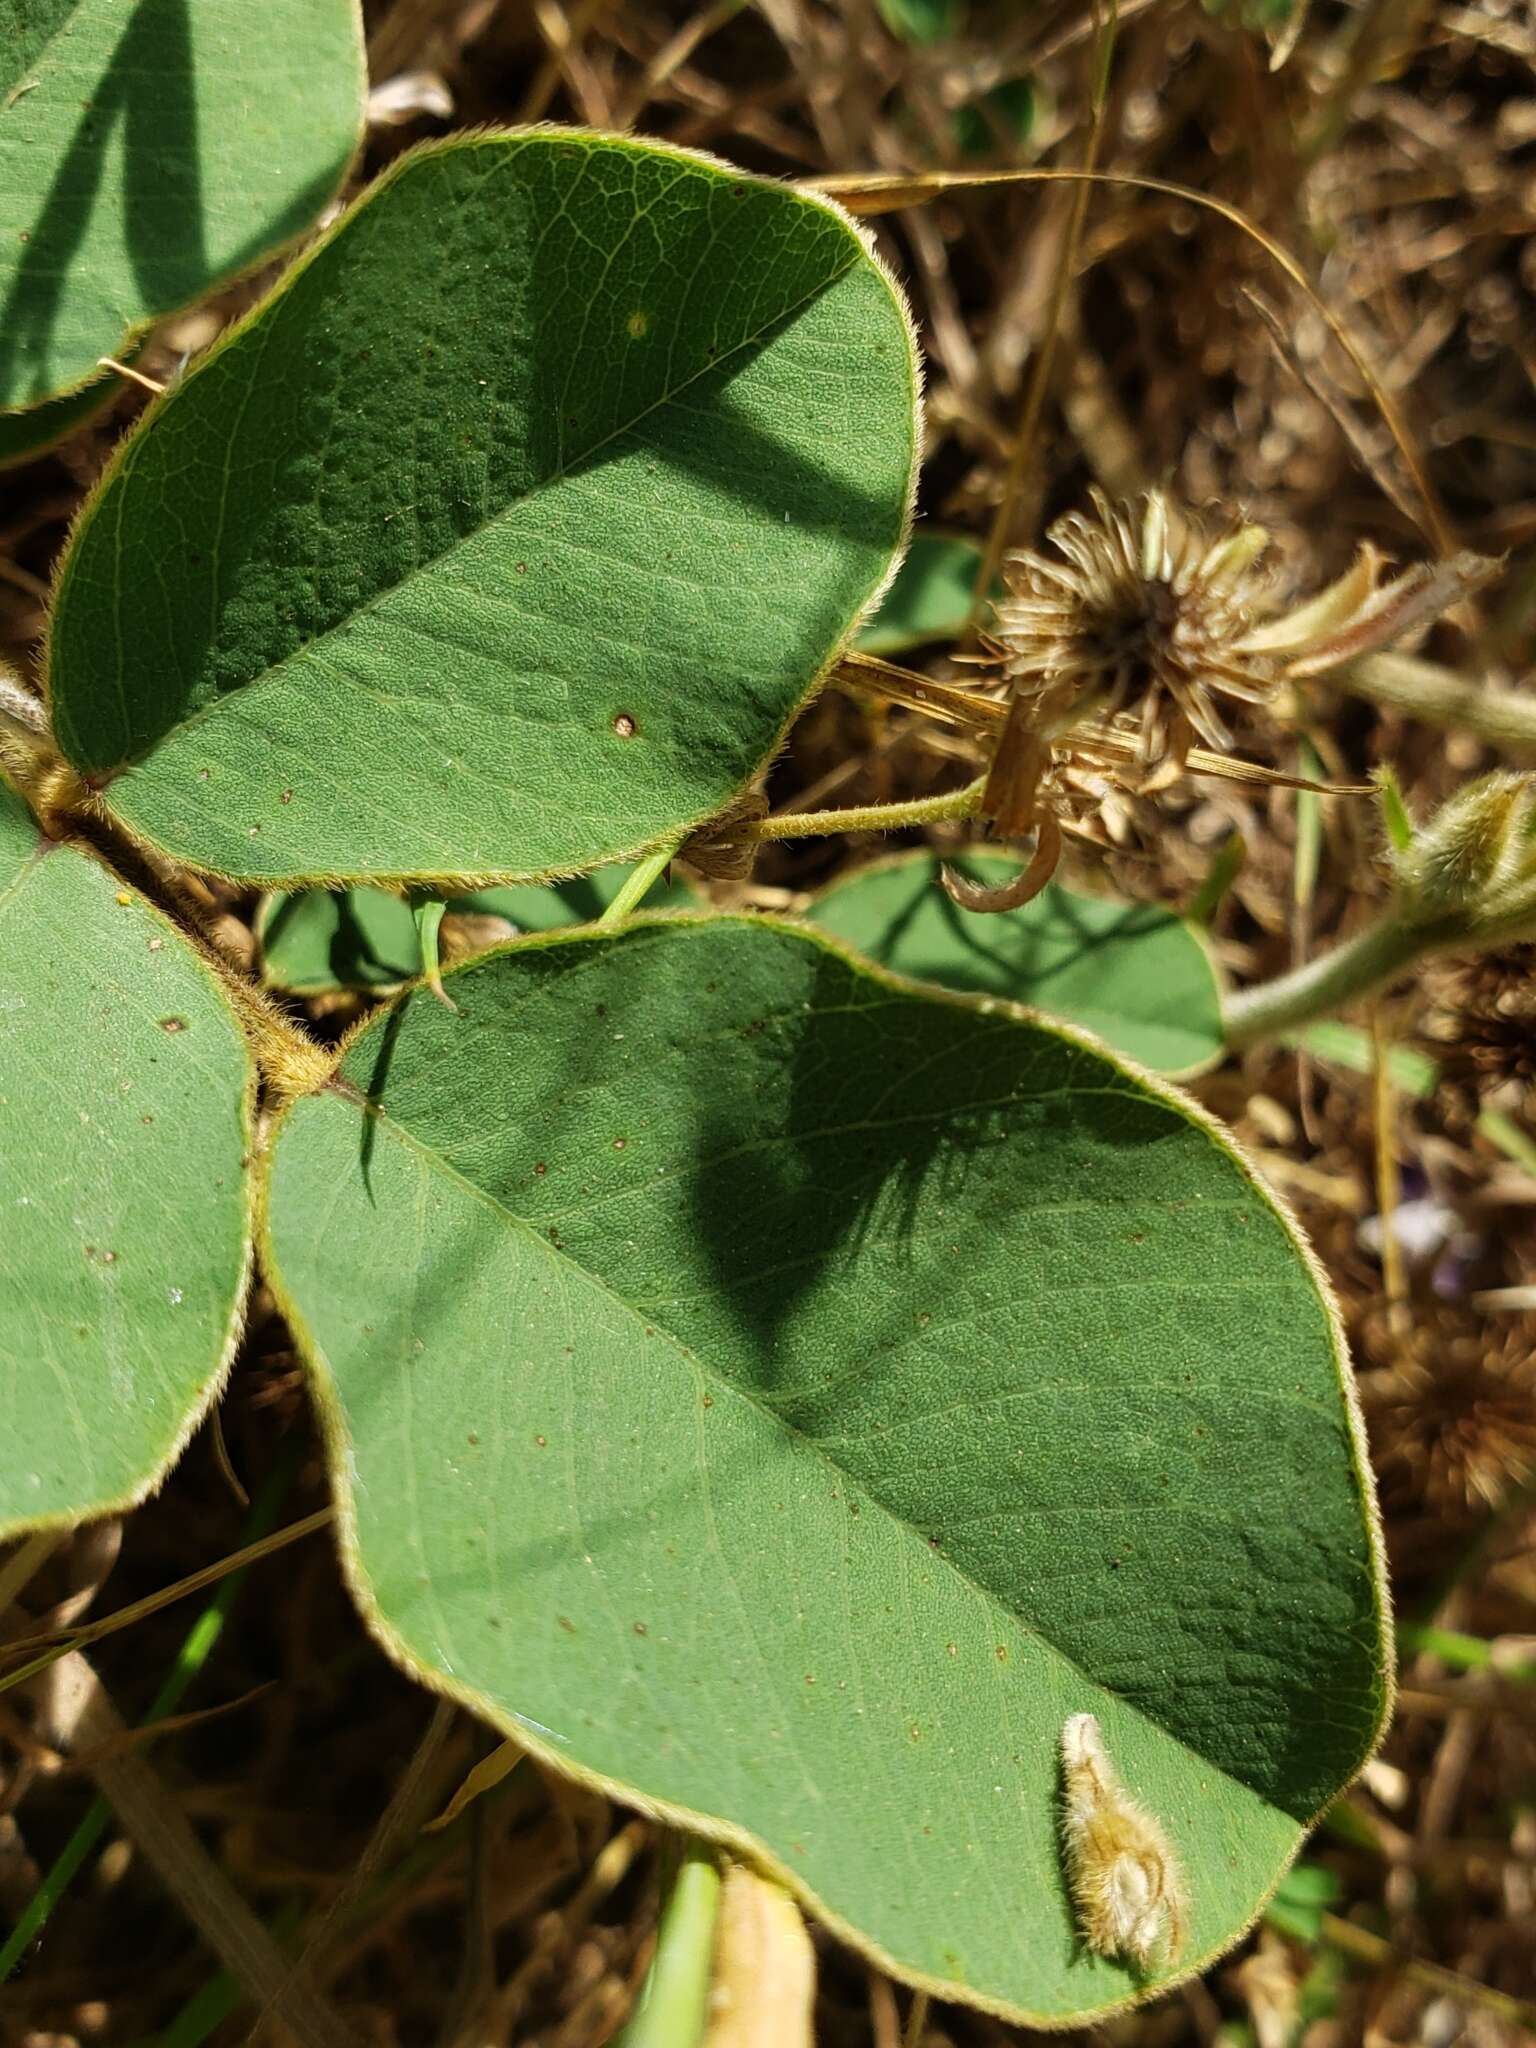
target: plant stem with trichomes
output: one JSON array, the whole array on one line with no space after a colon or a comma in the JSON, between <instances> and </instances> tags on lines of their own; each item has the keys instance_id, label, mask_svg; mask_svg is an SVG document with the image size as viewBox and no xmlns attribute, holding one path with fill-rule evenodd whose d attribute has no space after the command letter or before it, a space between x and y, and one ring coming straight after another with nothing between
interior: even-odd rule
<instances>
[{"instance_id":1,"label":"plant stem with trichomes","mask_svg":"<svg viewBox=\"0 0 1536 2048\"><path fill-rule=\"evenodd\" d=\"M1313 1019L1332 1014L1394 978L1425 952L1435 948L1422 928L1413 928L1389 914L1337 948L1269 981L1229 996L1223 1009L1227 1044L1236 1049L1270 1038Z\"/></svg>"}]
</instances>

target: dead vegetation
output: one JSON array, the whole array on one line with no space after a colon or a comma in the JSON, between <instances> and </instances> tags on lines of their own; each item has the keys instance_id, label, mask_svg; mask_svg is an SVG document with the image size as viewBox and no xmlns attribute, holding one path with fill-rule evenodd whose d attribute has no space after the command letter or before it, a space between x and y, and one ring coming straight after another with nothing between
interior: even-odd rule
<instances>
[{"instance_id":1,"label":"dead vegetation","mask_svg":"<svg viewBox=\"0 0 1536 2048\"><path fill-rule=\"evenodd\" d=\"M1526 0L1207 0L1040 0L718 0L699 8L653 0L379 0L368 8L376 108L363 176L445 126L548 118L639 130L785 177L1095 166L1145 183L985 184L881 212L871 225L914 302L928 364L925 525L1022 548L1090 499L1163 488L1222 532L1245 521L1268 529L1280 596L1317 590L1371 544L1401 565L1472 552L1501 559L1498 576L1420 634L1419 656L1480 686L1529 691L1536 578L1536 26ZM155 1745L119 1731L149 1714L199 1603L164 1607L93 1648L99 1712L65 1685L0 1697L0 1923L19 1917L100 1787L115 1803L31 1962L0 1996L0 2041L18 2047L246 2040L255 2014L204 1938L211 1911L274 2040L599 2048L626 2014L654 1937L662 1852L653 1828L524 1764L444 1830L420 1831L492 1742L400 1678L361 1630L320 1534L255 1563ZM1307 1938L1269 1926L1204 1983L1099 2032L1123 2047L1380 2043L1497 2048L1529 2036L1536 1932L1536 1004L1530 948L1418 975L1352 1021L1440 1063L1424 1093L1275 1044L1250 1050L1196 1086L1297 1206L1341 1295L1356 1351L1404 1633L1401 1709L1386 1748L1307 1852L1327 1907ZM1159 788L1104 776L1067 809L1066 872L1133 897L1186 905L1234 834L1246 851L1215 928L1232 979L1273 975L1354 929L1384 893L1374 804L1183 775ZM325 1506L320 1460L285 1328L259 1297L217 1437L205 1429L161 1497L128 1522L44 1546L0 1629L12 1638L126 1606L239 1549L252 1527L232 1474L282 1474L268 1518L287 1525ZM1388 761L1417 815L1478 771L1521 762L1516 731L1305 677L1224 705L1235 753L1279 771L1356 784ZM973 733L858 692L831 690L804 717L766 792L773 810L868 804L956 789L983 765ZM20 666L33 657L50 571L75 507L143 393L126 384L109 417L0 482L0 644ZM1000 2048L1021 2033L950 2007L927 2013L822 1936L816 2036L825 2048ZM780 904L882 846L858 836L769 845L713 882L722 900ZM254 283L165 328L140 363L161 376L255 294ZM253 902L213 887L200 908L220 943L249 954ZM911 657L936 680L968 686L974 675L936 647ZM1298 292L1259 238L1290 252L1317 294ZM161 1810L182 1824L156 1833L126 1816ZM1218 199L1256 234L1168 187Z\"/></svg>"}]
</instances>

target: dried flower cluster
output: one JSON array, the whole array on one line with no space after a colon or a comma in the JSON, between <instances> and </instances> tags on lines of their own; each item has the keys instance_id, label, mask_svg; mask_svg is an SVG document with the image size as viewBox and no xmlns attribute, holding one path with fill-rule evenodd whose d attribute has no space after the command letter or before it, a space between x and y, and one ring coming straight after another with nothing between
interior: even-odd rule
<instances>
[{"instance_id":1,"label":"dried flower cluster","mask_svg":"<svg viewBox=\"0 0 1536 2048\"><path fill-rule=\"evenodd\" d=\"M1517 1315L1498 1325L1475 1315L1462 1303L1417 1304L1412 1333L1399 1338L1387 1319L1366 1318L1360 1333L1361 1352L1379 1368L1362 1375L1362 1390L1378 1473L1387 1496L1411 1500L1442 1516L1498 1506L1511 1490L1536 1476L1536 1318Z\"/></svg>"},{"instance_id":2,"label":"dried flower cluster","mask_svg":"<svg viewBox=\"0 0 1536 2048\"><path fill-rule=\"evenodd\" d=\"M1036 729L1053 736L1091 717L1107 718L1133 707L1139 718L1143 761L1151 764L1201 738L1214 748L1226 747L1232 738L1216 709L1213 693L1261 703L1274 688L1279 672L1273 657L1248 646L1248 634L1263 607L1266 584L1254 569L1269 544L1262 528L1238 527L1213 544L1159 492L1150 493L1140 506L1116 506L1095 491L1096 520L1075 512L1056 522L1047 537L1051 552L1022 551L1007 562L1008 595L996 606L996 635L1004 673Z\"/></svg>"},{"instance_id":3,"label":"dried flower cluster","mask_svg":"<svg viewBox=\"0 0 1536 2048\"><path fill-rule=\"evenodd\" d=\"M1312 600L1278 613L1274 580L1259 567L1270 541L1262 528L1236 523L1214 538L1162 490L1116 505L1095 490L1092 516L1072 512L1049 528L1044 549L1017 552L1005 563L1007 594L997 604L990 646L1011 689L1009 712L991 764L980 810L1004 837L1037 831L1036 854L1018 881L989 891L947 873L949 893L970 909L1011 909L1039 891L1056 866L1070 769L1083 756L1103 773L1102 742L1129 740L1130 766L1145 792L1181 773L1198 739L1220 753L1232 743L1217 700L1263 705L1283 682L1301 681L1356 658L1424 623L1485 579L1493 566L1474 556L1412 568L1388 580L1380 552L1366 545L1346 573Z\"/></svg>"}]
</instances>

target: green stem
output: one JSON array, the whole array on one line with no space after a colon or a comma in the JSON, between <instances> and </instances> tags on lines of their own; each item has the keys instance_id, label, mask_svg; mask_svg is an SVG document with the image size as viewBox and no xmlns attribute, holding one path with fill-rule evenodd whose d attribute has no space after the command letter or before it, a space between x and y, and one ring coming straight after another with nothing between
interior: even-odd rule
<instances>
[{"instance_id":1,"label":"green stem","mask_svg":"<svg viewBox=\"0 0 1536 2048\"><path fill-rule=\"evenodd\" d=\"M676 856L681 840L670 840L635 866L612 901L596 921L599 927L613 926L639 906Z\"/></svg>"},{"instance_id":2,"label":"green stem","mask_svg":"<svg viewBox=\"0 0 1536 2048\"><path fill-rule=\"evenodd\" d=\"M447 906L443 899L435 897L413 898L412 909L419 943L422 978L439 1001L453 1011L457 1008L445 990L442 979L440 952L440 930Z\"/></svg>"},{"instance_id":3,"label":"green stem","mask_svg":"<svg viewBox=\"0 0 1536 2048\"><path fill-rule=\"evenodd\" d=\"M1398 653L1385 652L1368 656L1327 678L1353 693L1402 712L1431 725L1468 731L1499 746L1536 754L1536 695L1480 685L1442 666Z\"/></svg>"},{"instance_id":4,"label":"green stem","mask_svg":"<svg viewBox=\"0 0 1536 2048\"><path fill-rule=\"evenodd\" d=\"M1224 1007L1225 1037L1230 1048L1244 1047L1334 1012L1397 976L1418 957L1434 948L1438 934L1408 926L1390 914L1338 948L1275 979L1229 996Z\"/></svg>"},{"instance_id":5,"label":"green stem","mask_svg":"<svg viewBox=\"0 0 1536 2048\"><path fill-rule=\"evenodd\" d=\"M660 1921L655 1953L633 2014L620 2039L621 2048L696 2048L704 2033L722 1878L714 1851L701 1841L689 1841Z\"/></svg>"},{"instance_id":6,"label":"green stem","mask_svg":"<svg viewBox=\"0 0 1536 2048\"><path fill-rule=\"evenodd\" d=\"M890 831L973 816L978 807L985 779L981 777L961 789L941 796L889 804L798 813L786 813L741 825L731 835L743 841L776 841L837 833Z\"/></svg>"},{"instance_id":7,"label":"green stem","mask_svg":"<svg viewBox=\"0 0 1536 2048\"><path fill-rule=\"evenodd\" d=\"M1536 1144L1521 1126L1503 1112L1490 1108L1482 1110L1477 1120L1477 1129L1528 1174L1536 1176Z\"/></svg>"},{"instance_id":8,"label":"green stem","mask_svg":"<svg viewBox=\"0 0 1536 2048\"><path fill-rule=\"evenodd\" d=\"M1536 2005L1496 1990L1451 1969L1419 1959L1398 1948L1381 1937L1331 1912L1321 1915L1320 1930L1324 1943L1378 1972L1389 1967L1399 1969L1410 1980L1448 1995L1459 2004L1471 2003L1492 2012L1521 2029L1536 2028Z\"/></svg>"},{"instance_id":9,"label":"green stem","mask_svg":"<svg viewBox=\"0 0 1536 2048\"><path fill-rule=\"evenodd\" d=\"M106 1798L96 1797L42 1881L0 1952L0 1984L10 1975L44 1925L112 1818L112 1809ZM149 1724L170 1715L207 1660L219 1638L232 1605L245 1581L245 1569L226 1578L192 1625L163 1684L144 1717ZM245 1542L254 1541L269 1531L296 1470L298 1457L286 1456L269 1479L248 1516Z\"/></svg>"},{"instance_id":10,"label":"green stem","mask_svg":"<svg viewBox=\"0 0 1536 2048\"><path fill-rule=\"evenodd\" d=\"M1399 1622L1396 1632L1399 1648L1406 1652L1432 1654L1455 1669L1466 1673L1498 1670L1492 1644L1483 1638L1431 1624ZM1536 1679L1536 1663L1509 1663L1501 1674L1516 1683L1529 1683Z\"/></svg>"},{"instance_id":11,"label":"green stem","mask_svg":"<svg viewBox=\"0 0 1536 2048\"><path fill-rule=\"evenodd\" d=\"M1246 846L1241 832L1232 832L1216 851L1203 881L1186 908L1185 916L1192 923L1207 927L1213 922L1223 900L1242 869L1246 859Z\"/></svg>"}]
</instances>

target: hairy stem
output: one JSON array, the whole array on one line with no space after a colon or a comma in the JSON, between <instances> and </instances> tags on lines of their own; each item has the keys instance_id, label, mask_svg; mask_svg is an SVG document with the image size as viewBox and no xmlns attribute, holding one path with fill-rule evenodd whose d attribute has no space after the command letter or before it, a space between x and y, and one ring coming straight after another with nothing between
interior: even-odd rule
<instances>
[{"instance_id":1,"label":"hairy stem","mask_svg":"<svg viewBox=\"0 0 1536 2048\"><path fill-rule=\"evenodd\" d=\"M1411 656L1388 652L1370 655L1328 678L1355 694L1438 727L1465 730L1500 746L1536 755L1536 694L1500 689L1471 682L1454 671Z\"/></svg>"},{"instance_id":2,"label":"hairy stem","mask_svg":"<svg viewBox=\"0 0 1536 2048\"><path fill-rule=\"evenodd\" d=\"M47 733L47 717L42 701L24 686L7 668L0 666L0 715L31 737L45 737Z\"/></svg>"},{"instance_id":3,"label":"hairy stem","mask_svg":"<svg viewBox=\"0 0 1536 2048\"><path fill-rule=\"evenodd\" d=\"M939 796L889 804L784 814L744 823L732 833L744 842L782 840L838 833L888 831L974 816L977 810L986 778L982 777L955 791Z\"/></svg>"},{"instance_id":4,"label":"hairy stem","mask_svg":"<svg viewBox=\"0 0 1536 2048\"><path fill-rule=\"evenodd\" d=\"M1409 926L1391 913L1336 949L1270 981L1228 997L1224 1010L1225 1034L1229 1047L1241 1048L1336 1011L1394 978L1416 959L1444 941L1438 929Z\"/></svg>"}]
</instances>

